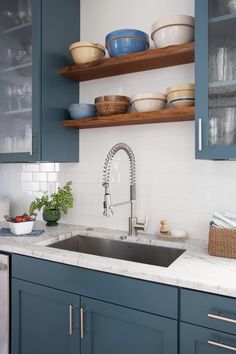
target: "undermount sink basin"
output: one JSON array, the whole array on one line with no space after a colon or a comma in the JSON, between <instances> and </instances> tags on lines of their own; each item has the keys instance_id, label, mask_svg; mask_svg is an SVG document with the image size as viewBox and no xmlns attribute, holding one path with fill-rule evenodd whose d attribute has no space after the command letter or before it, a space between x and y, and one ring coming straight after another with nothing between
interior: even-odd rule
<instances>
[{"instance_id":1,"label":"undermount sink basin","mask_svg":"<svg viewBox=\"0 0 236 354\"><path fill-rule=\"evenodd\" d=\"M144 244L132 243L124 241L114 240L92 237L78 235L73 237L60 241L50 245L49 247L66 250L83 253L123 260L147 264L165 267L167 267L173 263L185 250L181 249L147 245Z\"/></svg>"}]
</instances>

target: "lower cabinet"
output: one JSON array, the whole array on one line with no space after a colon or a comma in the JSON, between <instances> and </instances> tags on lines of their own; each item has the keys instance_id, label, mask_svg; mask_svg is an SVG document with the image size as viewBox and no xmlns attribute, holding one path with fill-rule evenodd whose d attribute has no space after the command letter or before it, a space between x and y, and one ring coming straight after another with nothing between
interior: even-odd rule
<instances>
[{"instance_id":1,"label":"lower cabinet","mask_svg":"<svg viewBox=\"0 0 236 354\"><path fill-rule=\"evenodd\" d=\"M236 300L228 297L158 284L61 264L16 255L12 255L12 311L11 354L228 354L236 351Z\"/></svg>"},{"instance_id":2,"label":"lower cabinet","mask_svg":"<svg viewBox=\"0 0 236 354\"><path fill-rule=\"evenodd\" d=\"M82 297L81 300L81 321L82 325L81 354L177 354L177 321L135 310L111 304L104 302Z\"/></svg>"},{"instance_id":3,"label":"lower cabinet","mask_svg":"<svg viewBox=\"0 0 236 354\"><path fill-rule=\"evenodd\" d=\"M181 323L180 328L180 354L229 354L236 351L236 336L213 330L189 324L185 323Z\"/></svg>"},{"instance_id":4,"label":"lower cabinet","mask_svg":"<svg viewBox=\"0 0 236 354\"><path fill-rule=\"evenodd\" d=\"M21 280L12 279L12 354L138 354L177 354L178 350L177 337L177 321L175 320L125 307L76 295L63 291Z\"/></svg>"},{"instance_id":5,"label":"lower cabinet","mask_svg":"<svg viewBox=\"0 0 236 354\"><path fill-rule=\"evenodd\" d=\"M20 280L12 279L12 286L12 354L80 354L80 334L79 330L80 324L79 310L80 306L80 296L38 285Z\"/></svg>"}]
</instances>

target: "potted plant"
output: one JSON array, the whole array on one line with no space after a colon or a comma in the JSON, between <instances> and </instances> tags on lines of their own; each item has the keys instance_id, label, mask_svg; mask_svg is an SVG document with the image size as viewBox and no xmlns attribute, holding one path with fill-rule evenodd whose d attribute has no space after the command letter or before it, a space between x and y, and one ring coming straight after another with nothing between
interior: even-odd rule
<instances>
[{"instance_id":1,"label":"potted plant","mask_svg":"<svg viewBox=\"0 0 236 354\"><path fill-rule=\"evenodd\" d=\"M56 226L58 221L61 217L61 212L67 214L69 209L73 207L72 182L68 181L62 188L58 187L57 192L53 193L54 194L49 195L45 192L41 198L37 198L31 203L29 211L31 215L36 210L40 211L43 207L43 218L47 226Z\"/></svg>"}]
</instances>

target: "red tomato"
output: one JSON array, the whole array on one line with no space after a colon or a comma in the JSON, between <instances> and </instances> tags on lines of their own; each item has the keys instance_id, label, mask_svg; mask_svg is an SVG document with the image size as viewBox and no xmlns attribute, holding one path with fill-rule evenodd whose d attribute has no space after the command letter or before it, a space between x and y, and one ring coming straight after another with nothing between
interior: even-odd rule
<instances>
[{"instance_id":1,"label":"red tomato","mask_svg":"<svg viewBox=\"0 0 236 354\"><path fill-rule=\"evenodd\" d=\"M24 220L22 216L16 216L15 218L15 222L22 222Z\"/></svg>"}]
</instances>

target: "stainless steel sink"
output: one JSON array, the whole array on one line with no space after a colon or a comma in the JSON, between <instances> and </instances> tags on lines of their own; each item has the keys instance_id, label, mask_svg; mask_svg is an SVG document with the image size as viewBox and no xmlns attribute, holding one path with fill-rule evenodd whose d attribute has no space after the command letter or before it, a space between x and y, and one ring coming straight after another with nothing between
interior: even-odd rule
<instances>
[{"instance_id":1,"label":"stainless steel sink","mask_svg":"<svg viewBox=\"0 0 236 354\"><path fill-rule=\"evenodd\" d=\"M90 237L78 235L61 241L60 241L50 245L49 247L66 250L95 255L118 259L153 265L167 267L175 261L185 250L181 249L172 248L155 246L148 245L115 240L105 239L94 237Z\"/></svg>"}]
</instances>

